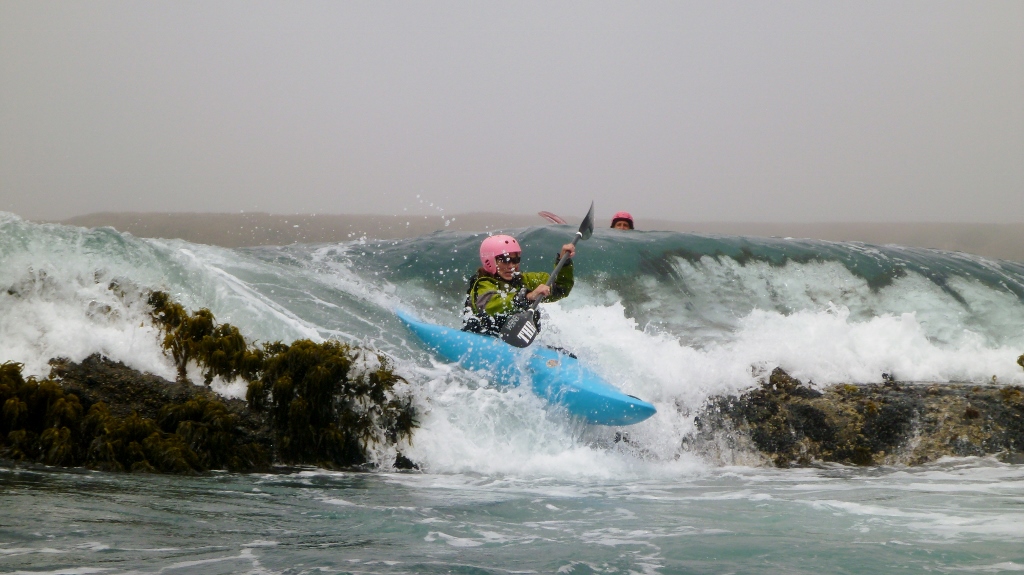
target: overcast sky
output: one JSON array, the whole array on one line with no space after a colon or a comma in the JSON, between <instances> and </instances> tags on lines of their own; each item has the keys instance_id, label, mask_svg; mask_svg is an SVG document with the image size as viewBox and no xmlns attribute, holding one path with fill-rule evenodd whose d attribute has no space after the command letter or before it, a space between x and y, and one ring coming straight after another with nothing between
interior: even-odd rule
<instances>
[{"instance_id":1,"label":"overcast sky","mask_svg":"<svg viewBox=\"0 0 1024 575\"><path fill-rule=\"evenodd\" d=\"M57 219L98 211L172 211L419 214L494 211L528 214L544 209L579 219L594 198L600 218L624 208L636 216L687 221L923 221L1024 222L1024 1L981 1L549 2L209 2L1 1L0 6L0 210L35 219Z\"/></svg>"}]
</instances>

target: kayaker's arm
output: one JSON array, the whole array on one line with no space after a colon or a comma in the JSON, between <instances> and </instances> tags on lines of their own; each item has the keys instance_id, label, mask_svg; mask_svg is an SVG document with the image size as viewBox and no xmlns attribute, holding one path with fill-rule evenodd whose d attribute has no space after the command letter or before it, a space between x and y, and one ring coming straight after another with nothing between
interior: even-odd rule
<instances>
[{"instance_id":1,"label":"kayaker's arm","mask_svg":"<svg viewBox=\"0 0 1024 575\"><path fill-rule=\"evenodd\" d=\"M552 286L550 294L545 297L544 302L556 301L567 296L571 290L574 284L572 260L570 259L562 268L558 276ZM524 285L527 292L531 292L547 282L550 276L547 272L528 272L523 274Z\"/></svg>"},{"instance_id":2,"label":"kayaker's arm","mask_svg":"<svg viewBox=\"0 0 1024 575\"><path fill-rule=\"evenodd\" d=\"M546 298L546 301L556 301L565 297L569 294L574 285L573 259L569 259L561 269L552 286L552 294Z\"/></svg>"}]
</instances>

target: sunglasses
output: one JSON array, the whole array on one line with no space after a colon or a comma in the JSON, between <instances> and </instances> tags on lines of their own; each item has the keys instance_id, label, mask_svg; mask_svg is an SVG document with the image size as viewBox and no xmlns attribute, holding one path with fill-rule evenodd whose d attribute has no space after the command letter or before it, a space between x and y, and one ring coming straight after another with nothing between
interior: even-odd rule
<instances>
[{"instance_id":1,"label":"sunglasses","mask_svg":"<svg viewBox=\"0 0 1024 575\"><path fill-rule=\"evenodd\" d=\"M500 263L511 264L519 264L522 258L518 255L511 256L509 255L499 255L495 257L495 261Z\"/></svg>"}]
</instances>

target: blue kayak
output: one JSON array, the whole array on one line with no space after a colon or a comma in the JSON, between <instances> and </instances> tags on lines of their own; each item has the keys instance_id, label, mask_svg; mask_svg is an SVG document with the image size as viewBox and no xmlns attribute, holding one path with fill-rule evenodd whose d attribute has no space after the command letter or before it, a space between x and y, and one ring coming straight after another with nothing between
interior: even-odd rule
<instances>
[{"instance_id":1,"label":"blue kayak","mask_svg":"<svg viewBox=\"0 0 1024 575\"><path fill-rule=\"evenodd\" d=\"M520 349L507 345L499 339L423 322L402 311L396 311L397 317L433 351L444 360L457 363L466 369L486 371L494 383L506 386L517 386L524 382L531 383L534 393L552 403L563 406L571 415L579 417L592 424L622 426L638 423L647 419L657 412L652 404L622 392L585 367L575 358L541 346Z\"/></svg>"}]
</instances>

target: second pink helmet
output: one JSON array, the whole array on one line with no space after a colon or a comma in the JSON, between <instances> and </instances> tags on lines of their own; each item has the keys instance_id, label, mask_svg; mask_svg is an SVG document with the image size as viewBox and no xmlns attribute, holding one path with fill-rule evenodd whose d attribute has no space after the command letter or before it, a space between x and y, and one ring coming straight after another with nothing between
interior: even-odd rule
<instances>
[{"instance_id":1,"label":"second pink helmet","mask_svg":"<svg viewBox=\"0 0 1024 575\"><path fill-rule=\"evenodd\" d=\"M612 220L611 227L615 226L616 222L621 221L626 221L629 225L630 229L634 229L634 224L633 219L630 213L625 211L619 211L614 214Z\"/></svg>"},{"instance_id":2,"label":"second pink helmet","mask_svg":"<svg viewBox=\"0 0 1024 575\"><path fill-rule=\"evenodd\" d=\"M488 273L493 274L497 273L497 269L494 257L505 254L521 253L522 249L516 239L507 235L495 235L487 238L483 241L480 247L480 257L482 266Z\"/></svg>"}]
</instances>

